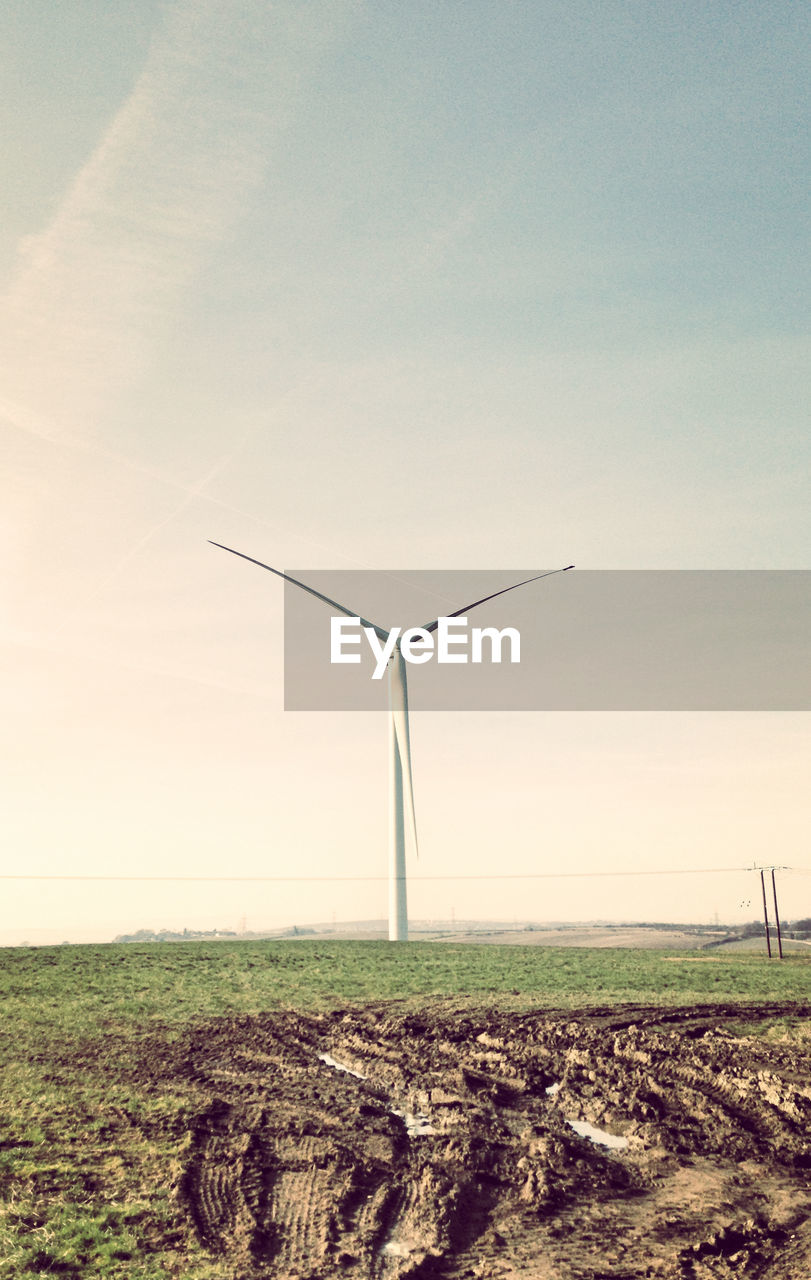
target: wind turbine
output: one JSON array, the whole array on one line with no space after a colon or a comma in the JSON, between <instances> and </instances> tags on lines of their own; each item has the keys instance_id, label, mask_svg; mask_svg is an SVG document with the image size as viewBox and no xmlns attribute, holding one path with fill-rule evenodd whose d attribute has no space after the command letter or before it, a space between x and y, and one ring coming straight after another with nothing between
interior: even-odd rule
<instances>
[{"instance_id":1,"label":"wind turbine","mask_svg":"<svg viewBox=\"0 0 811 1280\"><path fill-rule=\"evenodd\" d=\"M406 664L398 638L394 646L388 667L389 719L389 941L404 941L408 939L405 818L406 811L414 847L417 854L417 835L412 776L407 688ZM389 637L389 632L295 578L256 559L210 539L211 544L259 566L295 585L350 618L359 619L361 626L371 628L384 645ZM456 618L501 595L542 578L571 570L574 564L528 578L475 601L443 617ZM422 630L430 633L438 629L440 618L423 625Z\"/></svg>"}]
</instances>

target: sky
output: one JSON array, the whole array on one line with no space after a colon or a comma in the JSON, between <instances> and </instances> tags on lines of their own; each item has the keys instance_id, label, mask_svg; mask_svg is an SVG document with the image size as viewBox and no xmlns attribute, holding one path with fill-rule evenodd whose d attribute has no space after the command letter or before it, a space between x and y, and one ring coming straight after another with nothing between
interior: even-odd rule
<instances>
[{"instance_id":1,"label":"sky","mask_svg":"<svg viewBox=\"0 0 811 1280\"><path fill-rule=\"evenodd\" d=\"M119 0L7 0L1 21L0 335L3 843L0 942L98 940L139 928L251 929L385 916L387 729L383 713L285 712L282 583L210 545L210 538L282 569L465 570L586 569L809 569L806 306L808 12L794 3L537 0L393 3L389 0ZM748 920L758 916L759 878L745 867L778 864L783 917L811 916L808 712L525 712L415 713L411 734L421 856L408 867L412 918Z\"/></svg>"}]
</instances>

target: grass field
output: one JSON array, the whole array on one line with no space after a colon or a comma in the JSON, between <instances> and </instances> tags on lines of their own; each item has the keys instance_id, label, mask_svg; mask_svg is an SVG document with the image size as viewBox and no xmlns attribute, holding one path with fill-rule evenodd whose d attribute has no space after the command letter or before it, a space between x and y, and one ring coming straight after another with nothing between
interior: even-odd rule
<instances>
[{"instance_id":1,"label":"grass field","mask_svg":"<svg viewBox=\"0 0 811 1280\"><path fill-rule=\"evenodd\" d=\"M544 1004L579 1006L605 1002L642 1001L689 1003L711 1000L804 999L811 993L811 952L769 962L762 954L677 954L644 950L559 948L378 942L264 942L258 941L0 949L0 983L6 1036L94 1035L159 1022L170 1026L222 1013L257 1012L276 1007L308 1008L377 999L401 999L430 995L517 1000L521 1005Z\"/></svg>"},{"instance_id":2,"label":"grass field","mask_svg":"<svg viewBox=\"0 0 811 1280\"><path fill-rule=\"evenodd\" d=\"M811 952L778 961L751 954L732 955L452 944L327 943L302 941L80 946L0 950L0 973L3 1104L0 1119L0 1278L6 1280L44 1275L213 1280L219 1272L181 1221L173 1196L191 1112L205 1105L192 1080L161 1070L161 1061L191 1026L222 1015L251 1015L279 1009L317 1010L378 1000L419 1001L432 997L512 1009L641 1003L687 1005L742 1001L742 1024L747 1018L746 1002L811 1000Z\"/></svg>"}]
</instances>

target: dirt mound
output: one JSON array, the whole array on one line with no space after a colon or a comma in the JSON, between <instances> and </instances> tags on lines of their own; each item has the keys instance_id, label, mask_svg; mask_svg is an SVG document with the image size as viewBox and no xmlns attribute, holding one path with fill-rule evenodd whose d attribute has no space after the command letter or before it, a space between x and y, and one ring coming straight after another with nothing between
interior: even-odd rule
<instances>
[{"instance_id":1,"label":"dirt mound","mask_svg":"<svg viewBox=\"0 0 811 1280\"><path fill-rule=\"evenodd\" d=\"M263 1277L531 1277L541 1280L734 1277L804 1280L811 1274L811 1071L798 1048L734 1034L740 1006L686 1011L640 1009L520 1015L451 1010L438 1005L399 1014L391 1005L306 1017L294 1013L221 1020L195 1033L186 1047L187 1069L210 1097L210 1106L196 1118L180 1196L204 1244L220 1256L225 1275L251 1280ZM788 1011L761 1007L761 1016Z\"/></svg>"}]
</instances>

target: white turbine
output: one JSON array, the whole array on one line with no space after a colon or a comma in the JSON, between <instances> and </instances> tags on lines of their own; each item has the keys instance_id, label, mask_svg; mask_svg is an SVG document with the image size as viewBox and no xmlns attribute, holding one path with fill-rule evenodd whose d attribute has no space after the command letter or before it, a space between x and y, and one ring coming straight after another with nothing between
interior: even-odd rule
<instances>
[{"instance_id":1,"label":"white turbine","mask_svg":"<svg viewBox=\"0 0 811 1280\"><path fill-rule=\"evenodd\" d=\"M389 777L389 940L404 941L408 939L405 816L407 811L415 855L418 849L411 763L406 666L398 638L390 657L388 685L390 718ZM209 540L215 546L261 567L297 586L348 617L359 620L361 626L371 628L384 645L389 637L389 632L288 574L222 544ZM458 617L486 602L519 587L553 574L564 572L575 567L570 565L560 569L546 572L518 582L471 603L443 617L450 618ZM440 624L438 618L422 626L423 631L434 632Z\"/></svg>"}]
</instances>

